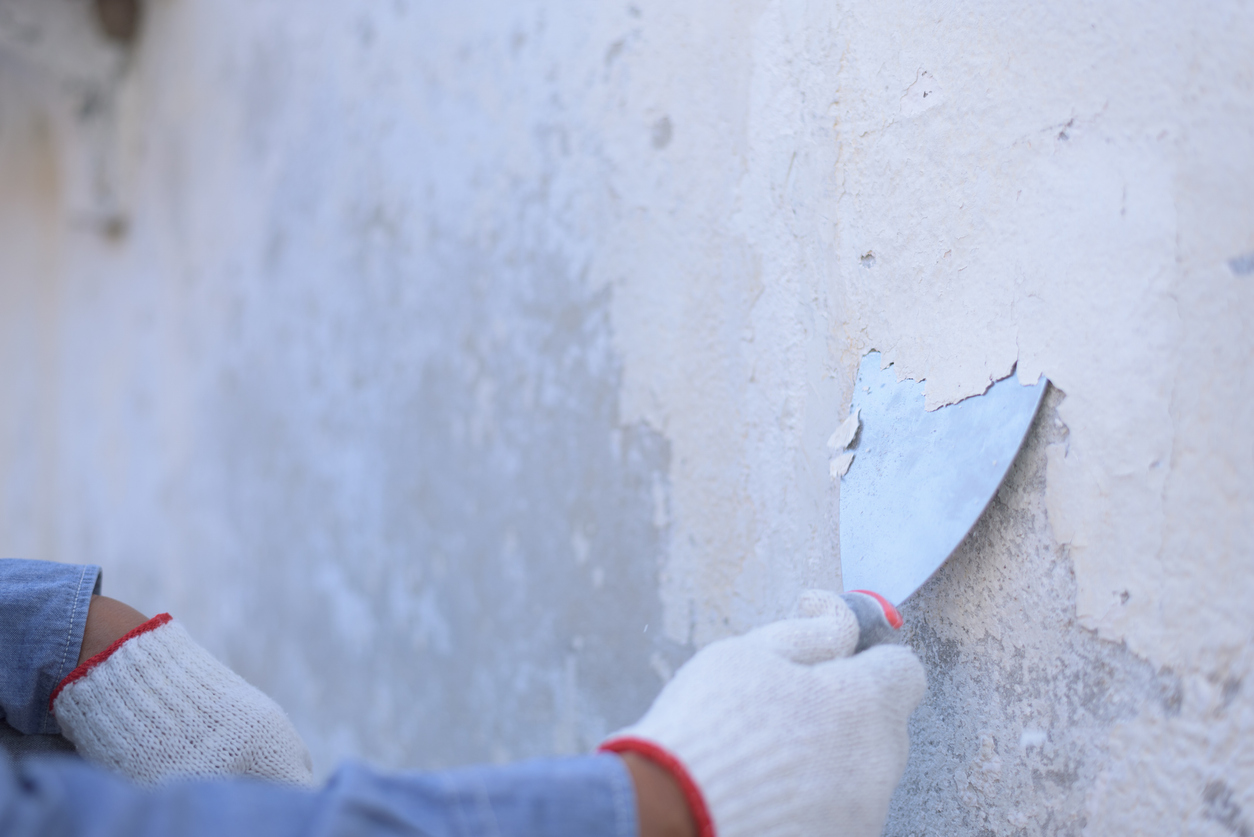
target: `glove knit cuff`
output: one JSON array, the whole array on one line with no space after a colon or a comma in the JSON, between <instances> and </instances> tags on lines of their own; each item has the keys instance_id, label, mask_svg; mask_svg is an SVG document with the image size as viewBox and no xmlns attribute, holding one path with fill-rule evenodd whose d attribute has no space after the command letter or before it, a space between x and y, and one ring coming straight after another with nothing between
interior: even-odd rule
<instances>
[{"instance_id":1,"label":"glove knit cuff","mask_svg":"<svg viewBox=\"0 0 1254 837\"><path fill-rule=\"evenodd\" d=\"M81 663L66 676L55 688L52 692L49 699L49 711L53 710L57 698L64 688L89 674L91 670L102 663L127 642L134 638L164 625L172 620L172 616L168 613L162 613L157 615L123 635L105 649Z\"/></svg>"},{"instance_id":2,"label":"glove knit cuff","mask_svg":"<svg viewBox=\"0 0 1254 837\"><path fill-rule=\"evenodd\" d=\"M653 741L631 736L620 736L607 741L600 745L599 751L621 754L632 753L642 756L667 771L679 786L695 822L697 837L716 837L715 829L702 792L680 760L670 752Z\"/></svg>"},{"instance_id":3,"label":"glove knit cuff","mask_svg":"<svg viewBox=\"0 0 1254 837\"><path fill-rule=\"evenodd\" d=\"M76 668L52 693L52 707L63 733L86 759L124 774L140 784L153 785L178 775L202 776L247 775L299 785L311 785L312 777L307 749L281 708L193 641L180 624L165 613L146 622Z\"/></svg>"}]
</instances>

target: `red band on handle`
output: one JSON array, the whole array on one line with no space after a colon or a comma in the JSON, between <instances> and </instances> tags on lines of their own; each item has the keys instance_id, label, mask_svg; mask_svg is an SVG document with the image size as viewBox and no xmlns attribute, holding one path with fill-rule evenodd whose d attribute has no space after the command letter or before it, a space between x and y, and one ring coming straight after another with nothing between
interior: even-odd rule
<instances>
[{"instance_id":1,"label":"red band on handle","mask_svg":"<svg viewBox=\"0 0 1254 837\"><path fill-rule=\"evenodd\" d=\"M890 625L895 629L899 629L903 624L903 620L899 613L893 605L881 595L872 591L866 590L852 590L853 593L861 593L872 597L878 601L884 611L885 616Z\"/></svg>"},{"instance_id":2,"label":"red band on handle","mask_svg":"<svg viewBox=\"0 0 1254 837\"><path fill-rule=\"evenodd\" d=\"M88 659L79 665L57 685L50 697L48 710L53 711L53 705L57 697L64 688L73 682L87 675L93 668L102 663L126 642L142 634L153 630L171 621L172 617L167 613L162 613L152 618L128 632L114 642L106 649Z\"/></svg>"},{"instance_id":3,"label":"red band on handle","mask_svg":"<svg viewBox=\"0 0 1254 837\"><path fill-rule=\"evenodd\" d=\"M648 759L668 771L678 784L688 805L696 826L697 837L716 837L713 822L700 790L682 763L671 753L655 743L644 739L628 736L624 736L605 742L599 748L599 752L634 753Z\"/></svg>"}]
</instances>

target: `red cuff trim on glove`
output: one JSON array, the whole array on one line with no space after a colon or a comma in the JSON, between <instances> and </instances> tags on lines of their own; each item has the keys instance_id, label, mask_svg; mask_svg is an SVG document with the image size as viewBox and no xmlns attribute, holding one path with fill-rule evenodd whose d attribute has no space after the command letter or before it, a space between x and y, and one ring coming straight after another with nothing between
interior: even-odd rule
<instances>
[{"instance_id":1,"label":"red cuff trim on glove","mask_svg":"<svg viewBox=\"0 0 1254 837\"><path fill-rule=\"evenodd\" d=\"M49 702L49 710L52 711L54 702L62 690L71 683L87 675L93 668L102 663L126 642L140 635L153 630L171 621L172 617L167 613L162 613L152 618L128 632L114 642L106 649L88 659L79 665L56 686L51 695Z\"/></svg>"},{"instance_id":2,"label":"red cuff trim on glove","mask_svg":"<svg viewBox=\"0 0 1254 837\"><path fill-rule=\"evenodd\" d=\"M600 752L633 753L642 756L667 770L679 785L696 825L697 837L717 837L713 823L700 790L684 766L674 755L655 743L641 738L626 736L605 742L599 748Z\"/></svg>"}]
</instances>

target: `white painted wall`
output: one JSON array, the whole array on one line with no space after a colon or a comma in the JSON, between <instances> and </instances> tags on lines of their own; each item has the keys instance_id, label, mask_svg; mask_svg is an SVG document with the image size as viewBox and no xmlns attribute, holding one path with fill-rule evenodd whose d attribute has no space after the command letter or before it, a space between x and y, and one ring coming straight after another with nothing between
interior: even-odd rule
<instances>
[{"instance_id":1,"label":"white painted wall","mask_svg":"<svg viewBox=\"0 0 1254 837\"><path fill-rule=\"evenodd\" d=\"M0 487L0 552L104 564L108 591L149 610L167 609L290 709L324 771L345 754L421 767L583 749L636 714L693 647L784 614L802 587L838 585L836 500L823 443L846 411L857 357L874 347L926 384L933 407L980 392L995 377L1048 375L1057 387L1012 477L964 550L907 606L908 638L928 664L932 689L914 721L915 750L889 822L889 834L1240 834L1254 830L1254 615L1251 356L1254 298L1254 7L1232 0L1203 4L804 3L306 3L153 0L137 51L84 114L85 83L11 45L0 57Z\"/></svg>"}]
</instances>

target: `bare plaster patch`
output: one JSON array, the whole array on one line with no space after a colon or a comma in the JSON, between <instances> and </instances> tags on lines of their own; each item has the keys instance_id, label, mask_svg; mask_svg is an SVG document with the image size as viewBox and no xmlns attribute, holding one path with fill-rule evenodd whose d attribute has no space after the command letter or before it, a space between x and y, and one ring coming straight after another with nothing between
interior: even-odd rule
<instances>
[{"instance_id":1,"label":"bare plaster patch","mask_svg":"<svg viewBox=\"0 0 1254 837\"><path fill-rule=\"evenodd\" d=\"M943 103L943 86L929 70L920 70L916 79L905 91L901 99L901 112L903 116L909 117L916 116Z\"/></svg>"},{"instance_id":2,"label":"bare plaster patch","mask_svg":"<svg viewBox=\"0 0 1254 837\"><path fill-rule=\"evenodd\" d=\"M1122 756L1137 764L1147 761L1144 753L1130 754L1118 742L1140 724L1180 726L1186 715L1211 711L1188 692L1188 681L1169 669L1157 669L1121 645L1099 639L1077 621L1070 605L1076 585L1068 547L1052 541L1045 492L1050 447L1061 444L1067 432L1052 420L1062 394L1050 392L1018 459L982 520L938 574L902 606L904 641L917 651L927 670L930 689L911 723L912 751L905 777L894 798L886 833L895 837L916 834L975 835L1020 834L1080 835L1100 822L1137 823L1143 833L1174 833L1179 817L1160 831L1148 830L1137 787L1125 786L1110 794L1099 791L1108 775L1140 776L1139 768L1119 767ZM1188 773L1204 761L1194 759L1192 767L1162 767L1180 781L1173 804L1189 807ZM1096 833L1137 833L1137 827L1097 829Z\"/></svg>"}]
</instances>

